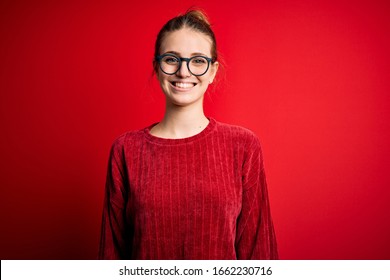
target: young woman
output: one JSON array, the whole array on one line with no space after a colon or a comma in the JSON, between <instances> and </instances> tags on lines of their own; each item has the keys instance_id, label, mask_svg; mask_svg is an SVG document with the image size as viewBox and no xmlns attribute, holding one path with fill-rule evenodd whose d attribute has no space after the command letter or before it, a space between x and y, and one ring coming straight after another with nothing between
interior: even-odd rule
<instances>
[{"instance_id":1,"label":"young woman","mask_svg":"<svg viewBox=\"0 0 390 280\"><path fill-rule=\"evenodd\" d=\"M185 14L174 18L167 22L159 32L155 46L154 69L166 99L166 110L162 121L144 129L125 133L114 142L111 150L107 178L99 255L99 259L274 259L278 258L276 242L270 211L261 149L258 138L249 130L236 126L221 123L205 116L203 109L203 98L208 87L213 81L219 67L215 36L204 13L192 9Z\"/></svg>"}]
</instances>

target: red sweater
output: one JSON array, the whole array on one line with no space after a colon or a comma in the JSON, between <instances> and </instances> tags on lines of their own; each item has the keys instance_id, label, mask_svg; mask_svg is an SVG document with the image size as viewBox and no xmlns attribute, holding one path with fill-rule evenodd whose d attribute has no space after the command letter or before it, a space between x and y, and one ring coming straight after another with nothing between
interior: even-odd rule
<instances>
[{"instance_id":1,"label":"red sweater","mask_svg":"<svg viewBox=\"0 0 390 280\"><path fill-rule=\"evenodd\" d=\"M194 136L182 139L166 139L155 137L149 133L151 126L142 130L124 133L113 144L109 159L99 255L100 259L278 259L276 241L271 217L261 149L258 138L250 131L241 127L224 124L211 119L209 125L200 133Z\"/></svg>"}]
</instances>

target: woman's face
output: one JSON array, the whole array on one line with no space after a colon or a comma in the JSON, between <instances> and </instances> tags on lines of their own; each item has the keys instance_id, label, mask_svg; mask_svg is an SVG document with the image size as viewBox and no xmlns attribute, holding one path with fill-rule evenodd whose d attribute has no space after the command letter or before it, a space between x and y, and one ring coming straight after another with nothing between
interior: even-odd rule
<instances>
[{"instance_id":1,"label":"woman's face","mask_svg":"<svg viewBox=\"0 0 390 280\"><path fill-rule=\"evenodd\" d=\"M167 75L158 68L157 75L162 89L166 96L166 101L178 106L186 106L194 104L202 104L204 94L208 86L213 80L217 71L218 65L218 61L212 64L210 61L210 66L207 72L201 76L194 76L189 72L186 61L182 61L180 69L173 75ZM160 50L160 55L168 54L174 54L178 57L183 58L190 58L196 55L202 55L211 58L211 39L207 36L199 32L186 28L168 33L162 42Z\"/></svg>"}]
</instances>

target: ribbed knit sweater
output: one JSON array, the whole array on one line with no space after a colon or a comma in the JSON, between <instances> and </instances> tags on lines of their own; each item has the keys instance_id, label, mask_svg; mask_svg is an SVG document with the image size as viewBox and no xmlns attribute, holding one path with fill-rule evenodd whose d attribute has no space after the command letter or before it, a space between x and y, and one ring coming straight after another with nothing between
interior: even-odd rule
<instances>
[{"instance_id":1,"label":"ribbed knit sweater","mask_svg":"<svg viewBox=\"0 0 390 280\"><path fill-rule=\"evenodd\" d=\"M271 217L261 149L258 138L250 131L242 127L224 124L210 118L208 126L197 135L182 139L167 139L156 137L150 134L151 126L138 131L127 132L115 140L112 146L108 166L99 255L99 259L268 259L278 259L277 246Z\"/></svg>"}]
</instances>

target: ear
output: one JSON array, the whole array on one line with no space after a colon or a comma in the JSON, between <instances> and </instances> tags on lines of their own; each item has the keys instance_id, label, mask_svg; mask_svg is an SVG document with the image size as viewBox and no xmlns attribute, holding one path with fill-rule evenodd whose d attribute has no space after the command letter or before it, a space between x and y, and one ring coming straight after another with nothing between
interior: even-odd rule
<instances>
[{"instance_id":1,"label":"ear","mask_svg":"<svg viewBox=\"0 0 390 280\"><path fill-rule=\"evenodd\" d=\"M219 63L217 61L213 63L210 68L211 68L210 77L209 83L211 84L213 81L217 73L219 67Z\"/></svg>"},{"instance_id":2,"label":"ear","mask_svg":"<svg viewBox=\"0 0 390 280\"><path fill-rule=\"evenodd\" d=\"M154 69L153 71L158 81L160 82L161 74L162 76L161 71L158 70L160 69Z\"/></svg>"},{"instance_id":3,"label":"ear","mask_svg":"<svg viewBox=\"0 0 390 280\"><path fill-rule=\"evenodd\" d=\"M153 71L157 78L159 79L159 69L158 64L156 60L154 60L153 63Z\"/></svg>"}]
</instances>

